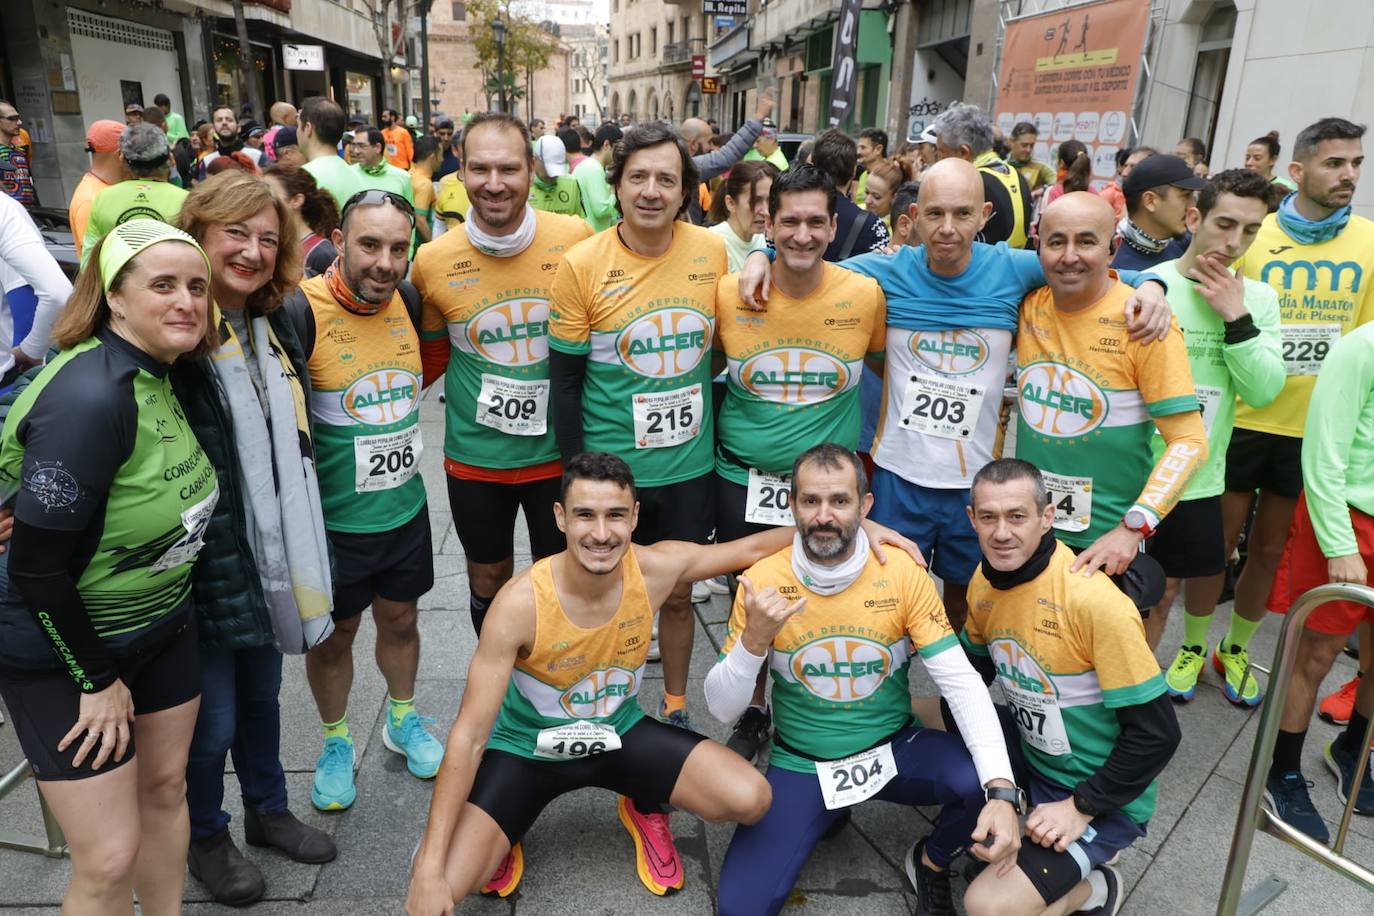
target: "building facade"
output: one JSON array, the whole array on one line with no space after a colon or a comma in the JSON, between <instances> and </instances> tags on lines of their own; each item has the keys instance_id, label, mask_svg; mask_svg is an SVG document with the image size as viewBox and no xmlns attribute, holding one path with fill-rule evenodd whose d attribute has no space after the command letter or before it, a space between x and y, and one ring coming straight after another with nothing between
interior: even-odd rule
<instances>
[{"instance_id":1,"label":"building facade","mask_svg":"<svg viewBox=\"0 0 1374 916\"><path fill-rule=\"evenodd\" d=\"M433 4L429 23L430 85L431 99L436 111L459 122L464 115L496 109L497 97L488 95L473 42L478 30L490 28L488 24L468 14L466 4L461 0L441 1ZM572 111L572 70L570 45L560 38L557 50L552 54L545 69L533 74L515 74L521 97L510 101L509 110L523 119L541 118L552 125L560 115Z\"/></svg>"},{"instance_id":2,"label":"building facade","mask_svg":"<svg viewBox=\"0 0 1374 916\"><path fill-rule=\"evenodd\" d=\"M562 35L571 52L571 114L577 115L583 125L593 129L609 116L610 40L610 25L592 24L563 26Z\"/></svg>"},{"instance_id":3,"label":"building facade","mask_svg":"<svg viewBox=\"0 0 1374 916\"><path fill-rule=\"evenodd\" d=\"M707 45L714 37L713 18L703 14L701 0L672 0L610 0L609 112L613 116L629 115L633 121L662 120L677 122L690 117L721 117L718 98L702 91L702 79L713 75L706 58ZM693 76L695 58L698 76Z\"/></svg>"}]
</instances>

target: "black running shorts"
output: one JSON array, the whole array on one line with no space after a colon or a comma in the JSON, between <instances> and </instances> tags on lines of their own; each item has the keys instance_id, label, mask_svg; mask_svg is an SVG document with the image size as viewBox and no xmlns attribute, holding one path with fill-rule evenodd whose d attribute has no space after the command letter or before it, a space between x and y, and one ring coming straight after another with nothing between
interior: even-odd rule
<instances>
[{"instance_id":1,"label":"black running shorts","mask_svg":"<svg viewBox=\"0 0 1374 916\"><path fill-rule=\"evenodd\" d=\"M359 615L372 604L375 596L396 602L415 602L434 586L432 540L427 502L409 522L389 531L376 533L354 533L328 532L335 560L334 605L333 614L334 620L343 620Z\"/></svg>"}]
</instances>

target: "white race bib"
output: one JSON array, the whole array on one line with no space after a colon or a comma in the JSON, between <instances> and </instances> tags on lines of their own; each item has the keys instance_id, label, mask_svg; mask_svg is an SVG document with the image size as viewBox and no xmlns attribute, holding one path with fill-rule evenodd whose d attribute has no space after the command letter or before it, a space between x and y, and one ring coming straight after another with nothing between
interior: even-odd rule
<instances>
[{"instance_id":1,"label":"white race bib","mask_svg":"<svg viewBox=\"0 0 1374 916\"><path fill-rule=\"evenodd\" d=\"M479 424L516 436L542 436L547 430L547 407L550 384L548 380L519 380L483 373L481 388L477 400L475 420Z\"/></svg>"},{"instance_id":2,"label":"white race bib","mask_svg":"<svg viewBox=\"0 0 1374 916\"><path fill-rule=\"evenodd\" d=\"M744 520L753 524L777 526L793 526L795 522L790 506L790 476L769 474L750 468Z\"/></svg>"},{"instance_id":3,"label":"white race bib","mask_svg":"<svg viewBox=\"0 0 1374 916\"><path fill-rule=\"evenodd\" d=\"M181 513L181 521L185 533L152 565L152 572L165 571L193 560L204 545L203 536L211 518L218 496L218 485L209 495Z\"/></svg>"},{"instance_id":4,"label":"white race bib","mask_svg":"<svg viewBox=\"0 0 1374 916\"><path fill-rule=\"evenodd\" d=\"M910 375L903 397L901 408L901 424L915 431L938 437L961 441L970 439L975 432L986 391L986 386L965 384L956 381L923 374Z\"/></svg>"},{"instance_id":5,"label":"white race bib","mask_svg":"<svg viewBox=\"0 0 1374 916\"><path fill-rule=\"evenodd\" d=\"M703 397L701 384L662 392L644 392L633 395L631 399L636 449L671 447L690 441L700 433L703 416Z\"/></svg>"},{"instance_id":6,"label":"white race bib","mask_svg":"<svg viewBox=\"0 0 1374 916\"><path fill-rule=\"evenodd\" d=\"M819 761L815 763L816 772L826 808L832 810L848 807L863 801L877 794L896 774L895 760L889 742L878 747L836 761Z\"/></svg>"},{"instance_id":7,"label":"white race bib","mask_svg":"<svg viewBox=\"0 0 1374 916\"><path fill-rule=\"evenodd\" d=\"M410 480L417 473L423 448L420 429L417 423L400 431L369 436L359 436L354 439L355 453L355 492L360 493L376 492L398 487Z\"/></svg>"},{"instance_id":8,"label":"white race bib","mask_svg":"<svg viewBox=\"0 0 1374 916\"><path fill-rule=\"evenodd\" d=\"M1053 527L1066 532L1082 532L1090 527L1092 501L1092 478L1064 476L1042 470L1042 476L1055 509Z\"/></svg>"},{"instance_id":9,"label":"white race bib","mask_svg":"<svg viewBox=\"0 0 1374 916\"><path fill-rule=\"evenodd\" d=\"M1057 699L1054 695L1035 692L1021 688L1003 676L999 679L1019 730L1027 744L1049 755L1061 756L1072 752Z\"/></svg>"},{"instance_id":10,"label":"white race bib","mask_svg":"<svg viewBox=\"0 0 1374 916\"><path fill-rule=\"evenodd\" d=\"M1281 326L1282 350L1287 376L1317 375L1330 349L1342 337L1342 326L1338 324L1321 324L1317 325L1285 325Z\"/></svg>"},{"instance_id":11,"label":"white race bib","mask_svg":"<svg viewBox=\"0 0 1374 916\"><path fill-rule=\"evenodd\" d=\"M537 733L535 752L536 757L554 759L576 759L621 749L621 738L613 727L600 723L580 720L566 725L543 729Z\"/></svg>"},{"instance_id":12,"label":"white race bib","mask_svg":"<svg viewBox=\"0 0 1374 916\"><path fill-rule=\"evenodd\" d=\"M1222 388L1214 386L1196 386L1196 392L1201 408L1201 414L1205 429L1209 436L1219 411L1224 393Z\"/></svg>"}]
</instances>

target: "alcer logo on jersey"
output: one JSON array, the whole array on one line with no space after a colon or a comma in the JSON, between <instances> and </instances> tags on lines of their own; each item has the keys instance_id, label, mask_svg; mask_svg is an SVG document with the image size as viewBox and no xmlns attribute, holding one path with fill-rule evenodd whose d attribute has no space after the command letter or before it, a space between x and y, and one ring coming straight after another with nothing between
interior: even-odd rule
<instances>
[{"instance_id":1,"label":"alcer logo on jersey","mask_svg":"<svg viewBox=\"0 0 1374 916\"><path fill-rule=\"evenodd\" d=\"M515 367L522 367L540 363L548 358L548 341L549 305L544 299L513 299L496 303L481 310L466 323L466 341L477 355L493 363Z\"/></svg>"},{"instance_id":2,"label":"alcer logo on jersey","mask_svg":"<svg viewBox=\"0 0 1374 916\"><path fill-rule=\"evenodd\" d=\"M623 702L636 694L637 682L635 673L625 668L611 667L593 672L563 693L560 699L561 706L572 718L604 718L613 714Z\"/></svg>"},{"instance_id":3,"label":"alcer logo on jersey","mask_svg":"<svg viewBox=\"0 0 1374 916\"><path fill-rule=\"evenodd\" d=\"M1051 362L1039 362L1027 366L1018 373L1019 408L1022 416L1030 426L1042 435L1061 438L1070 438L1084 435L1101 426L1107 416L1108 404L1105 393L1088 377L1075 369Z\"/></svg>"},{"instance_id":4,"label":"alcer logo on jersey","mask_svg":"<svg viewBox=\"0 0 1374 916\"><path fill-rule=\"evenodd\" d=\"M826 400L849 386L850 368L834 356L815 350L803 348L780 348L760 353L744 362L739 371L739 382L743 388L763 400L790 405L814 403Z\"/></svg>"},{"instance_id":5,"label":"alcer logo on jersey","mask_svg":"<svg viewBox=\"0 0 1374 916\"><path fill-rule=\"evenodd\" d=\"M651 378L668 379L685 375L697 367L705 356L711 341L711 324L700 312L685 308L670 307L650 312L632 321L619 335L616 346L622 363L634 372Z\"/></svg>"},{"instance_id":6,"label":"alcer logo on jersey","mask_svg":"<svg viewBox=\"0 0 1374 916\"><path fill-rule=\"evenodd\" d=\"M409 416L415 406L420 390L420 381L414 374L398 369L382 369L366 374L352 383L343 393L343 409L351 417L364 425L381 426L398 422Z\"/></svg>"},{"instance_id":7,"label":"alcer logo on jersey","mask_svg":"<svg viewBox=\"0 0 1374 916\"><path fill-rule=\"evenodd\" d=\"M990 656L998 675L1020 690L1047 695L1056 695L1056 690L1051 679L1036 660L1018 644L1009 640L994 640L989 647Z\"/></svg>"},{"instance_id":8,"label":"alcer logo on jersey","mask_svg":"<svg viewBox=\"0 0 1374 916\"><path fill-rule=\"evenodd\" d=\"M913 354L918 361L943 375L954 376L970 374L982 368L987 360L991 349L987 340L973 330L915 332L911 335L909 344Z\"/></svg>"},{"instance_id":9,"label":"alcer logo on jersey","mask_svg":"<svg viewBox=\"0 0 1374 916\"><path fill-rule=\"evenodd\" d=\"M860 701L874 694L891 671L893 659L890 649L879 643L862 637L825 637L804 645L792 655L790 666L793 677L812 695L836 703Z\"/></svg>"}]
</instances>

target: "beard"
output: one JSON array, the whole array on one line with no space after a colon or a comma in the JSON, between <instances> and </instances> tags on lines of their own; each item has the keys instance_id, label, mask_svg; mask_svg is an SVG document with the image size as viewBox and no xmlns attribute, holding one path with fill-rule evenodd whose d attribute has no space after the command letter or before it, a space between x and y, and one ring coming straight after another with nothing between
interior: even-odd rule
<instances>
[{"instance_id":1,"label":"beard","mask_svg":"<svg viewBox=\"0 0 1374 916\"><path fill-rule=\"evenodd\" d=\"M821 563L827 563L849 552L857 536L858 524L857 520L853 525L842 527L830 524L810 526L802 532L803 549L811 560ZM829 538L819 538L815 536L823 531L834 536Z\"/></svg>"}]
</instances>

